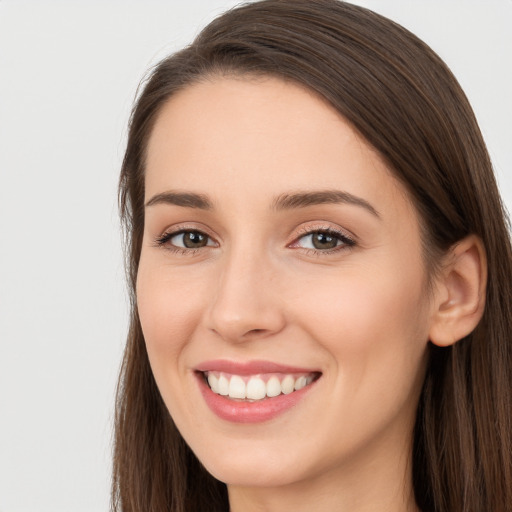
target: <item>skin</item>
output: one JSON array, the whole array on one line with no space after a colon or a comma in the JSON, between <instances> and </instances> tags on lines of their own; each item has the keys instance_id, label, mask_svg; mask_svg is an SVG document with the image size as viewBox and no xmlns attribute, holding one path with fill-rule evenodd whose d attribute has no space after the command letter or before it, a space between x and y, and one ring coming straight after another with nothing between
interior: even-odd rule
<instances>
[{"instance_id":1,"label":"skin","mask_svg":"<svg viewBox=\"0 0 512 512\"><path fill-rule=\"evenodd\" d=\"M273 78L216 78L190 86L174 95L161 110L148 145L145 201L172 190L207 195L213 207L207 209L158 203L146 206L145 230L137 284L138 308L152 369L163 398L180 432L205 467L228 485L231 512L292 510L381 511L415 511L411 480L412 429L424 371L429 334L438 317L438 302L426 293L427 280L417 214L404 189L379 156L330 105L302 87ZM321 377L297 406L271 420L256 424L236 424L220 419L205 405L193 370L200 362L219 358L237 361L264 360L321 371ZM365 200L376 212L357 204L340 202L281 209L273 208L274 199L286 193L339 190ZM355 245L340 244L334 251L311 248L311 232L327 229L339 231L353 240ZM185 229L205 233L209 244L196 250L174 247L184 241L177 235L162 246L155 242L161 235ZM437 287L442 300L448 301L446 289Z\"/></svg>"}]
</instances>

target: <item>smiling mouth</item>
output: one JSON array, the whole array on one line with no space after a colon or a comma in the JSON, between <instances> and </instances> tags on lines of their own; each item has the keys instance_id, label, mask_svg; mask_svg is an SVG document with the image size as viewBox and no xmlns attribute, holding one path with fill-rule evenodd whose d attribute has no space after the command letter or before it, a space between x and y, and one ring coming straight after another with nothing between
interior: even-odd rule
<instances>
[{"instance_id":1,"label":"smiling mouth","mask_svg":"<svg viewBox=\"0 0 512 512\"><path fill-rule=\"evenodd\" d=\"M281 374L277 373L250 375L239 375L216 371L201 372L205 381L213 393L220 395L233 400L251 402L258 401L283 395L288 395L304 388L310 385L319 378L321 374L317 372L294 374Z\"/></svg>"}]
</instances>

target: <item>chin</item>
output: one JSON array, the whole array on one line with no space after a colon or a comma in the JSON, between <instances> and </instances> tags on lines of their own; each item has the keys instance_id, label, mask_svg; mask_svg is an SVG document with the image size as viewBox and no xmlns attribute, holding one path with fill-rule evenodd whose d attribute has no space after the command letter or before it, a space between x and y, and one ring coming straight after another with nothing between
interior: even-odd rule
<instances>
[{"instance_id":1,"label":"chin","mask_svg":"<svg viewBox=\"0 0 512 512\"><path fill-rule=\"evenodd\" d=\"M277 487L291 484L304 478L305 465L294 457L289 457L290 452L297 454L297 450L287 450L288 458L285 453L280 453L270 446L266 449L256 446L250 447L245 443L246 447L237 446L224 450L206 454L200 454L199 459L208 472L217 479L228 485L244 487Z\"/></svg>"},{"instance_id":2,"label":"chin","mask_svg":"<svg viewBox=\"0 0 512 512\"><path fill-rule=\"evenodd\" d=\"M283 468L266 465L255 464L250 460L240 461L234 464L230 463L222 464L215 463L210 467L205 467L212 476L230 486L243 487L279 487L289 485L302 479L301 477L290 470Z\"/></svg>"}]
</instances>

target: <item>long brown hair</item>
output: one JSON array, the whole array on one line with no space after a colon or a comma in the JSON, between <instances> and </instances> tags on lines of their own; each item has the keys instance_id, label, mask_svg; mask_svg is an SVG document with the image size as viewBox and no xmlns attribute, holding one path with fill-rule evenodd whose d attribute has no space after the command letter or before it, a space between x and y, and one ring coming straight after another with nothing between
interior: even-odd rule
<instances>
[{"instance_id":1,"label":"long brown hair","mask_svg":"<svg viewBox=\"0 0 512 512\"><path fill-rule=\"evenodd\" d=\"M157 115L169 96L190 84L218 75L271 75L302 84L321 95L377 149L410 193L422 221L424 253L429 269L434 273L438 256L467 235L476 233L486 247L488 266L486 307L481 321L473 333L449 348L429 346L430 356L415 425L413 456L413 478L416 501L423 512L504 512L512 510L512 342L512 257L508 228L487 151L467 98L448 68L429 47L401 26L368 10L335 0L264 0L230 10L207 26L190 46L158 63L146 82L132 113L128 142L120 178L120 206L126 234L126 247L131 295L131 322L117 395L113 480L113 510L127 512L157 512L228 511L226 486L208 474L177 432L152 376L136 307L135 288L144 221L144 167L147 142Z\"/></svg>"}]
</instances>

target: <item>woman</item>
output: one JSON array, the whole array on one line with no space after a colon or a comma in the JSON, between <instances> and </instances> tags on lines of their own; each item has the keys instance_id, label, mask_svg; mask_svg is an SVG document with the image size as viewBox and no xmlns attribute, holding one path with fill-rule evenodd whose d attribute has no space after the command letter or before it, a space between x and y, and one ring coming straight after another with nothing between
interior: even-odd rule
<instances>
[{"instance_id":1,"label":"woman","mask_svg":"<svg viewBox=\"0 0 512 512\"><path fill-rule=\"evenodd\" d=\"M121 210L126 226L132 300L131 325L119 387L114 468L114 509L126 511L286 510L507 511L512 504L510 290L512 272L509 236L488 155L469 103L449 70L428 47L403 28L370 11L333 0L266 0L231 10L206 27L191 46L159 63L148 80L134 108L120 183Z\"/></svg>"}]
</instances>

